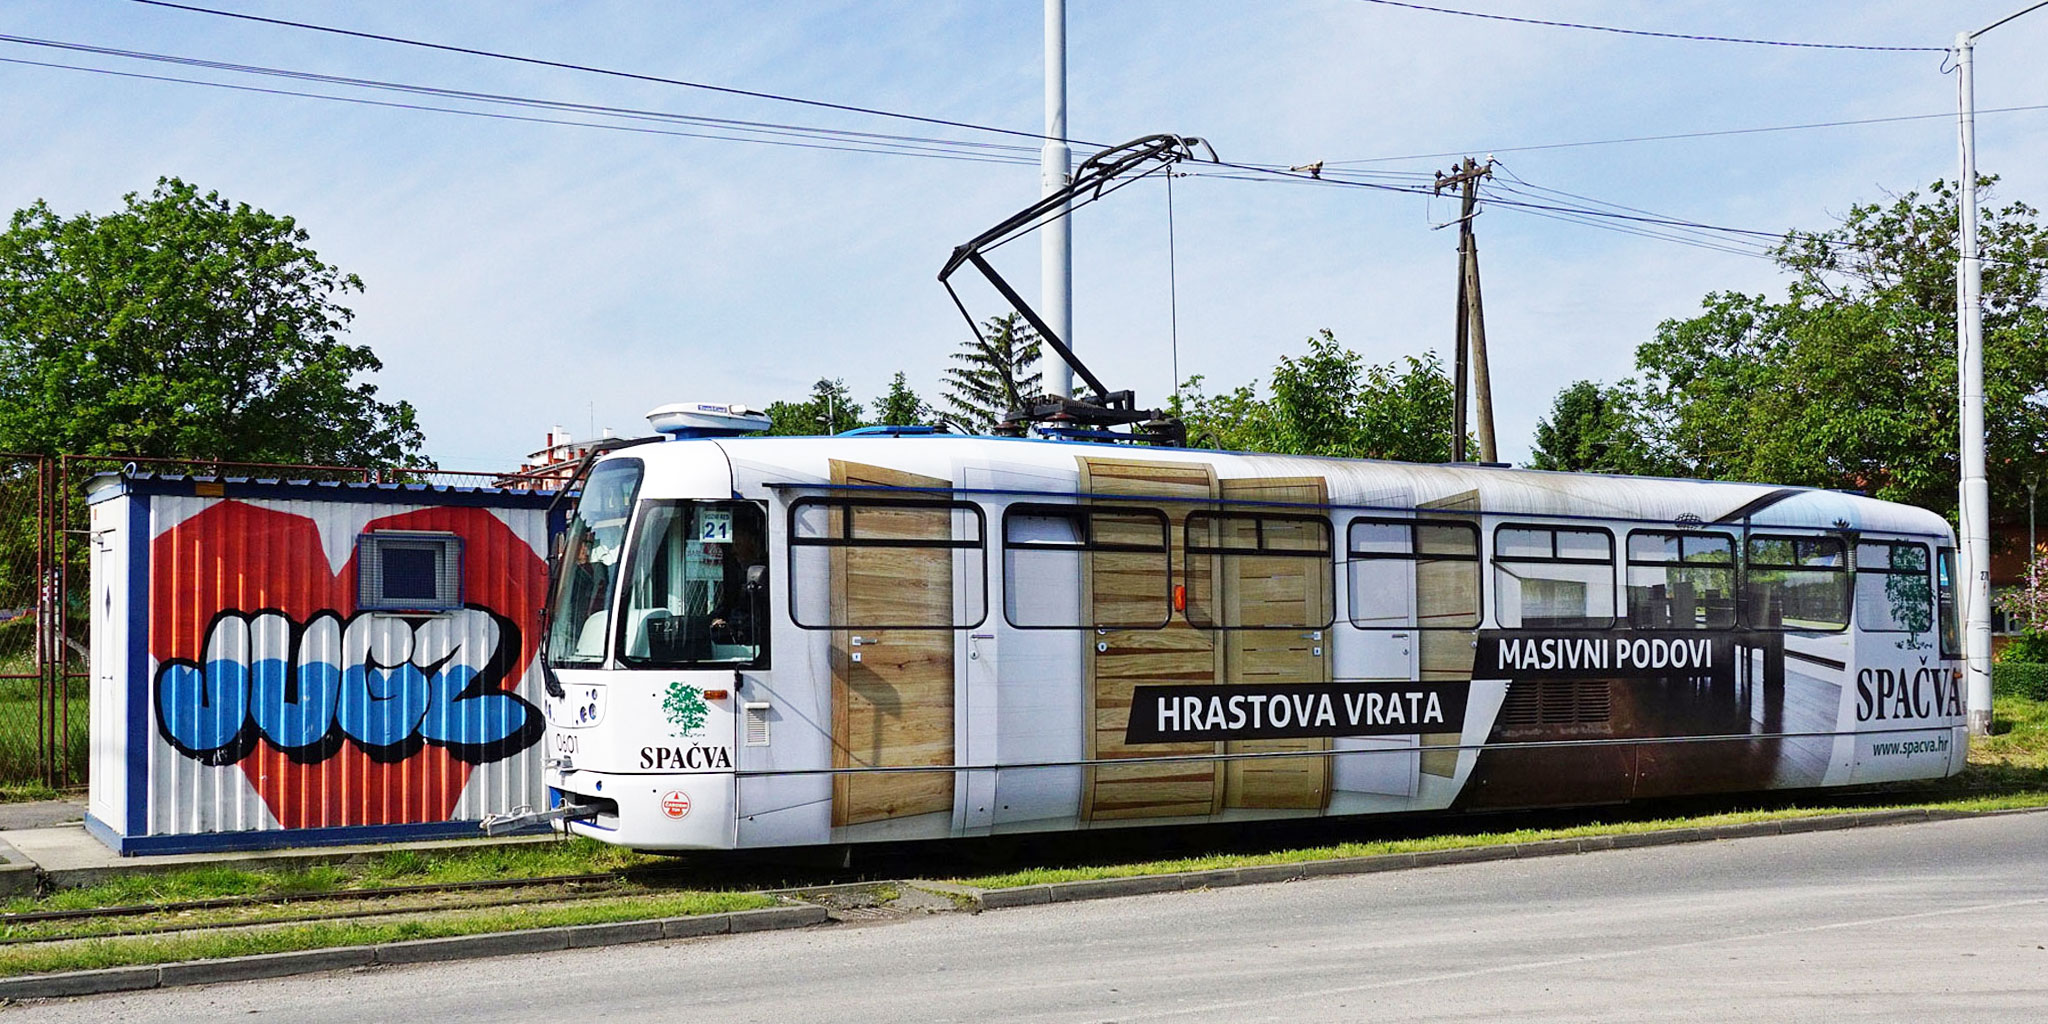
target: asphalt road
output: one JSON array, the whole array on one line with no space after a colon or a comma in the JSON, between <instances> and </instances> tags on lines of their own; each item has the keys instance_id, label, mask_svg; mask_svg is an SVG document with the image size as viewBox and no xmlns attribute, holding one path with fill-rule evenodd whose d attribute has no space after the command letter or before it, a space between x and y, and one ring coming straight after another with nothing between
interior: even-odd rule
<instances>
[{"instance_id":1,"label":"asphalt road","mask_svg":"<svg viewBox=\"0 0 2048 1024\"><path fill-rule=\"evenodd\" d=\"M2048 1005L2048 813L1771 837L926 918L897 923L782 932L153 992L23 1007L5 1013L10 1022L264 1020L319 1022L410 1021L560 1024L598 1020L809 1022L992 1021L1071 1022L1330 1020L1591 1021L2047 1021Z\"/></svg>"}]
</instances>

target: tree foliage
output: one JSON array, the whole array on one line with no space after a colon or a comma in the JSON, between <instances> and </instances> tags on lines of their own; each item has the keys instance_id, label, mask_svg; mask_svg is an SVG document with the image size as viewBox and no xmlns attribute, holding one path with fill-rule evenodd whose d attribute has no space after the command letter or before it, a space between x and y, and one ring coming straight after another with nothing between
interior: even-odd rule
<instances>
[{"instance_id":1,"label":"tree foliage","mask_svg":"<svg viewBox=\"0 0 2048 1024\"><path fill-rule=\"evenodd\" d=\"M40 201L15 213L0 240L0 449L31 452L136 455L189 459L384 466L416 462L424 439L408 402L385 403L367 377L382 367L370 348L341 341L353 315L340 299L364 288L360 279L320 260L297 223L167 177L146 197L130 193L119 213L62 217Z\"/></svg>"},{"instance_id":2,"label":"tree foliage","mask_svg":"<svg viewBox=\"0 0 2048 1024\"><path fill-rule=\"evenodd\" d=\"M1343 347L1327 329L1308 339L1309 352L1299 357L1283 356L1273 369L1270 394L1261 394L1255 382L1212 396L1202 393L1200 376L1188 380L1175 404L1193 445L1233 450L1386 459L1416 462L1445 462L1451 458L1454 387L1435 354L1405 358L1405 364L1367 364L1360 355Z\"/></svg>"},{"instance_id":3,"label":"tree foliage","mask_svg":"<svg viewBox=\"0 0 2048 1024\"><path fill-rule=\"evenodd\" d=\"M1635 397L1626 386L1605 386L1582 379L1559 393L1548 416L1537 423L1531 465L1537 469L1626 474L1656 474L1666 469L1659 461L1650 441L1650 425L1637 409Z\"/></svg>"},{"instance_id":4,"label":"tree foliage","mask_svg":"<svg viewBox=\"0 0 2048 1024\"><path fill-rule=\"evenodd\" d=\"M898 371L894 376L887 391L874 401L875 421L877 425L905 426L924 425L930 417L932 410L908 385L905 373Z\"/></svg>"},{"instance_id":5,"label":"tree foliage","mask_svg":"<svg viewBox=\"0 0 2048 1024\"><path fill-rule=\"evenodd\" d=\"M1042 393L1041 342L1036 333L1018 314L1013 313L987 320L976 338L970 340L950 356L956 364L945 369L945 413L962 427L986 434L1013 409Z\"/></svg>"},{"instance_id":6,"label":"tree foliage","mask_svg":"<svg viewBox=\"0 0 2048 1024\"><path fill-rule=\"evenodd\" d=\"M814 383L811 393L806 399L796 402L774 401L765 410L772 421L768 436L808 436L839 433L862 425L863 405L853 399L843 379L822 378Z\"/></svg>"},{"instance_id":7,"label":"tree foliage","mask_svg":"<svg viewBox=\"0 0 2048 1024\"><path fill-rule=\"evenodd\" d=\"M1703 477L1857 489L1947 513L1955 509L1958 475L1956 325L1957 189L1938 181L1924 195L1913 191L1883 204L1855 204L1832 230L1790 233L1772 255L1791 280L1783 302L1739 293L1709 293L1698 316L1665 322L1637 354L1641 399L1658 455L1674 472ZM2048 234L2029 205L1987 206L1981 215L1988 462L1994 510L2010 513L2020 508L2024 482L2048 466L2048 411L2035 404L2048 390L2048 319L2043 275L2048 269Z\"/></svg>"}]
</instances>

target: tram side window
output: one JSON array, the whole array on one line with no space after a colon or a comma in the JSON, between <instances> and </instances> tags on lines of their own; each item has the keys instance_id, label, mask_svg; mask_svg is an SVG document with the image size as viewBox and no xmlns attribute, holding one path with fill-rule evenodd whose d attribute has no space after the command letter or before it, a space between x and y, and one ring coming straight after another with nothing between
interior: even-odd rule
<instances>
[{"instance_id":1,"label":"tram side window","mask_svg":"<svg viewBox=\"0 0 2048 1024\"><path fill-rule=\"evenodd\" d=\"M1850 610L1851 582L1846 563L1846 545L1840 538L1812 536L1751 535L1747 545L1747 569L1743 604L1745 621L1752 629L1838 631L1847 628Z\"/></svg>"},{"instance_id":2,"label":"tram side window","mask_svg":"<svg viewBox=\"0 0 2048 1024\"><path fill-rule=\"evenodd\" d=\"M766 668L768 567L765 555L765 513L751 502L696 502L664 501L645 504L628 560L619 659L636 667L732 666Z\"/></svg>"},{"instance_id":3,"label":"tram side window","mask_svg":"<svg viewBox=\"0 0 2048 1024\"><path fill-rule=\"evenodd\" d=\"M1732 535L1716 533L1653 531L1634 531L1628 537L1626 579L1629 623L1636 629L1708 630L1733 628L1736 618L1735 547Z\"/></svg>"},{"instance_id":4,"label":"tram side window","mask_svg":"<svg viewBox=\"0 0 2048 1024\"><path fill-rule=\"evenodd\" d=\"M1934 598L1927 547L1918 543L1864 542L1857 546L1855 570L1855 615L1860 630L1866 632L1895 632L1923 634L1933 626Z\"/></svg>"},{"instance_id":5,"label":"tram side window","mask_svg":"<svg viewBox=\"0 0 2048 1024\"><path fill-rule=\"evenodd\" d=\"M977 504L939 499L808 497L792 502L789 513L790 609L797 626L812 629L952 629L979 626L987 616L985 517Z\"/></svg>"},{"instance_id":6,"label":"tram side window","mask_svg":"<svg viewBox=\"0 0 2048 1024\"><path fill-rule=\"evenodd\" d=\"M1333 530L1328 520L1314 516L1280 513L1222 511L1190 513L1187 518L1184 563L1186 621L1202 629L1325 629L1333 623Z\"/></svg>"},{"instance_id":7,"label":"tram side window","mask_svg":"<svg viewBox=\"0 0 2048 1024\"><path fill-rule=\"evenodd\" d=\"M1362 629L1474 629L1481 623L1479 530L1470 523L1435 523L1419 520L1382 520L1361 518L1352 520L1348 528L1347 578L1352 626Z\"/></svg>"},{"instance_id":8,"label":"tram side window","mask_svg":"<svg viewBox=\"0 0 2048 1024\"><path fill-rule=\"evenodd\" d=\"M1495 533L1494 576L1497 620L1502 628L1537 629L1604 629L1615 625L1615 583L1612 534L1603 529L1555 527L1502 526Z\"/></svg>"},{"instance_id":9,"label":"tram side window","mask_svg":"<svg viewBox=\"0 0 2048 1024\"><path fill-rule=\"evenodd\" d=\"M1951 548L1940 548L1937 557L1937 595L1941 654L1946 658L1962 657L1962 650L1956 593L1956 551Z\"/></svg>"},{"instance_id":10,"label":"tram side window","mask_svg":"<svg viewBox=\"0 0 2048 1024\"><path fill-rule=\"evenodd\" d=\"M1029 629L1114 628L1123 629L1159 629L1171 622L1171 572L1166 515L1155 509L1072 505L1012 504L1003 515L1004 613L1011 626ZM1089 566L1092 600L1082 601L1083 557Z\"/></svg>"}]
</instances>

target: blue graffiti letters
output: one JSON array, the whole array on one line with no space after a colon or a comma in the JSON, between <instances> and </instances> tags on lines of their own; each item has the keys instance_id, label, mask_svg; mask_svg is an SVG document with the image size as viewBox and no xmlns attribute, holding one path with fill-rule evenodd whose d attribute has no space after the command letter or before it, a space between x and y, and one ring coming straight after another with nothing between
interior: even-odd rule
<instances>
[{"instance_id":1,"label":"blue graffiti letters","mask_svg":"<svg viewBox=\"0 0 2048 1024\"><path fill-rule=\"evenodd\" d=\"M289 752L308 752L317 748L330 730L340 689L339 667L330 659L292 657L290 620L278 613L263 613L249 621L252 640L250 710L259 731L275 745ZM324 612L308 623L300 639L301 652L337 651L341 629L339 618Z\"/></svg>"},{"instance_id":2,"label":"blue graffiti letters","mask_svg":"<svg viewBox=\"0 0 2048 1024\"><path fill-rule=\"evenodd\" d=\"M209 641L206 668L188 662L167 664L157 677L158 720L167 734L174 734L182 751L209 763L223 763L240 758L239 743L248 714L249 680L245 663L233 658L222 658L219 651L230 642L217 637Z\"/></svg>"},{"instance_id":3,"label":"blue graffiti letters","mask_svg":"<svg viewBox=\"0 0 2048 1024\"><path fill-rule=\"evenodd\" d=\"M428 689L424 674L411 661L415 629L403 619L374 615L360 615L350 622L342 638L341 692L336 717L343 731L367 749L395 748L413 737L427 708Z\"/></svg>"},{"instance_id":4,"label":"blue graffiti letters","mask_svg":"<svg viewBox=\"0 0 2048 1024\"><path fill-rule=\"evenodd\" d=\"M380 762L401 760L427 742L474 764L498 760L531 746L541 737L542 718L532 705L500 687L515 668L520 649L518 627L484 609L467 608L428 617L362 613L346 618L322 610L301 626L277 611L222 613L207 630L203 664L172 658L158 669L154 694L160 735L183 754L209 764L232 764L246 756L261 738L302 764L324 760L349 741Z\"/></svg>"}]
</instances>

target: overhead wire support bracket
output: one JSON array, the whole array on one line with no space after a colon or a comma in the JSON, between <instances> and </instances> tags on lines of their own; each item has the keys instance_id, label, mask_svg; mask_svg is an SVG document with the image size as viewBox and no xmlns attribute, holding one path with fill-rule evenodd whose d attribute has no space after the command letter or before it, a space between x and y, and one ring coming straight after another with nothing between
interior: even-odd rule
<instances>
[{"instance_id":1,"label":"overhead wire support bracket","mask_svg":"<svg viewBox=\"0 0 2048 1024\"><path fill-rule=\"evenodd\" d=\"M1185 443L1185 428L1161 410L1138 410L1133 391L1112 391L1079 359L1066 342L987 260L986 253L1133 182L1183 160L1198 159L1219 162L1213 149L1202 138L1156 133L1105 149L1082 161L1067 186L1044 197L955 248L937 276L977 337L980 329L949 279L963 266L972 265L1091 390L1085 398L1009 395L1013 407L1000 430L1020 434L1034 424L1052 423L1051 432L1101 439L1110 436L1096 428L1133 425L1132 440L1175 446ZM1118 182L1140 168L1146 168L1135 177Z\"/></svg>"}]
</instances>

